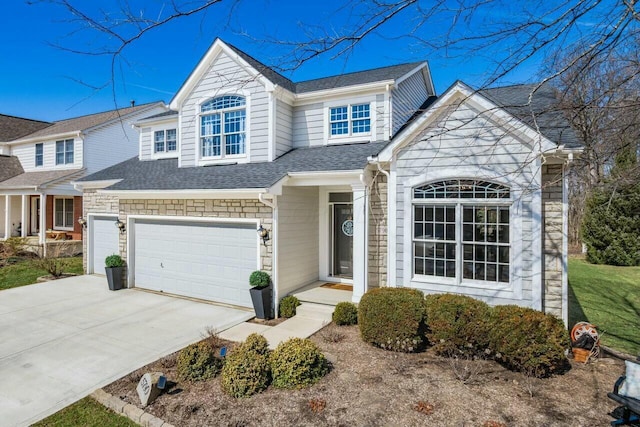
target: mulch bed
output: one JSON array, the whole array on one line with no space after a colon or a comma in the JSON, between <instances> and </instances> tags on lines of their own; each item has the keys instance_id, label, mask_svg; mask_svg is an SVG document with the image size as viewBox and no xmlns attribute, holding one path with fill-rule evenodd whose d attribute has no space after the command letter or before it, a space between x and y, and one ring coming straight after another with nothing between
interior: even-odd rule
<instances>
[{"instance_id":1,"label":"mulch bed","mask_svg":"<svg viewBox=\"0 0 640 427\"><path fill-rule=\"evenodd\" d=\"M606 425L613 419L607 414L617 406L605 396L624 369L623 363L616 359L601 359L587 365L574 363L569 371L562 375L540 380L509 371L493 361L455 361L433 355L430 351L417 354L392 353L362 343L357 327L338 327L332 324L311 337L333 362L333 370L316 385L307 389L290 391L270 388L262 393L246 399L235 399L223 394L218 377L198 384L177 381L175 370L175 354L159 360L105 387L106 391L130 403L140 404L135 389L142 374L149 371L162 371L173 383L170 390L144 410L177 426L194 426L213 425L236 426L294 425L299 426L416 426L427 425L450 426L480 426L488 420L510 426L583 426Z\"/></svg>"}]
</instances>

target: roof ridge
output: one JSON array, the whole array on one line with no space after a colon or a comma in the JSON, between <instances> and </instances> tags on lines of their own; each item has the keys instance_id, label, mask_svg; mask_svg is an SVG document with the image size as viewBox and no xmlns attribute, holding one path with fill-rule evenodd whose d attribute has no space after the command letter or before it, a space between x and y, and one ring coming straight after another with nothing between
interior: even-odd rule
<instances>
[{"instance_id":1,"label":"roof ridge","mask_svg":"<svg viewBox=\"0 0 640 427\"><path fill-rule=\"evenodd\" d=\"M389 68L398 67L407 65L411 65L415 64L416 65L428 62L425 60L422 61L406 62L390 65L364 69L357 71L353 71L345 73L335 74L323 77L313 78L314 79L303 80L295 82L296 85L300 83L305 83L314 81L338 77L347 76L355 74L360 73L375 71Z\"/></svg>"},{"instance_id":2,"label":"roof ridge","mask_svg":"<svg viewBox=\"0 0 640 427\"><path fill-rule=\"evenodd\" d=\"M220 40L224 43L239 54L243 56L247 57L269 70L275 73L282 78L288 81L293 85L295 85L295 82L283 75L272 67L267 65L241 49L234 45L221 39ZM262 70L257 70L260 71Z\"/></svg>"},{"instance_id":3,"label":"roof ridge","mask_svg":"<svg viewBox=\"0 0 640 427\"><path fill-rule=\"evenodd\" d=\"M56 124L68 121L104 114L113 112L126 110L148 106L159 103L165 103L158 99L157 101L150 102L133 106L112 109L94 113L86 114L80 116L76 116L51 122L51 124Z\"/></svg>"}]
</instances>

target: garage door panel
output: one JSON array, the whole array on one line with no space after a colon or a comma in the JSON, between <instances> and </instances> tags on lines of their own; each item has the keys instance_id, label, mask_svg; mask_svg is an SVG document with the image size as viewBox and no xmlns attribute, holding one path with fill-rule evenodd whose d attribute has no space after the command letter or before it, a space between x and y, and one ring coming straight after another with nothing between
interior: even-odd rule
<instances>
[{"instance_id":1,"label":"garage door panel","mask_svg":"<svg viewBox=\"0 0 640 427\"><path fill-rule=\"evenodd\" d=\"M135 238L134 251L135 285L139 287L233 304L250 307L251 303L248 284L249 274L257 268L257 236L253 225L237 224L175 222L136 222L134 229Z\"/></svg>"},{"instance_id":2,"label":"garage door panel","mask_svg":"<svg viewBox=\"0 0 640 427\"><path fill-rule=\"evenodd\" d=\"M93 273L98 274L105 274L105 258L110 255L119 253L119 233L117 227L114 225L115 217L94 217L92 220L91 241L92 243Z\"/></svg>"}]
</instances>

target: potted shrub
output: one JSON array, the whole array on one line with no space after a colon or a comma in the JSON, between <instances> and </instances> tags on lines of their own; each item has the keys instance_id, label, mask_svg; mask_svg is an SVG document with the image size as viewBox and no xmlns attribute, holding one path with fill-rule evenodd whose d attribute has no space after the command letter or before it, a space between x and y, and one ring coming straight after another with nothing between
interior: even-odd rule
<instances>
[{"instance_id":1,"label":"potted shrub","mask_svg":"<svg viewBox=\"0 0 640 427\"><path fill-rule=\"evenodd\" d=\"M251 288L250 291L253 304L256 315L259 319L270 319L272 316L272 294L271 279L268 273L261 271L254 271L250 276L249 280Z\"/></svg>"},{"instance_id":2,"label":"potted shrub","mask_svg":"<svg viewBox=\"0 0 640 427\"><path fill-rule=\"evenodd\" d=\"M105 269L109 287L110 290L120 290L123 286L123 273L124 261L120 255L114 254L113 255L107 256L105 260Z\"/></svg>"}]
</instances>

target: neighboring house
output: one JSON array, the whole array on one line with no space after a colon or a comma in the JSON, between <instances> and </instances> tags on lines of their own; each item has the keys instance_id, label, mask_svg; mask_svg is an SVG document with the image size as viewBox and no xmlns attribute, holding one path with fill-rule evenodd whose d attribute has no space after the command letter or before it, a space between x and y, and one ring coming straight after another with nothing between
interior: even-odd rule
<instances>
[{"instance_id":1,"label":"neighboring house","mask_svg":"<svg viewBox=\"0 0 640 427\"><path fill-rule=\"evenodd\" d=\"M140 118L150 114L167 111L162 102L153 103L74 118L51 123L0 115L0 239L15 236L39 236L39 244L45 243L47 230L63 233L67 239L78 240L82 239L82 228L78 221L82 214L82 193L73 188L70 182L134 156L138 151L138 133L130 125Z\"/></svg>"},{"instance_id":2,"label":"neighboring house","mask_svg":"<svg viewBox=\"0 0 640 427\"><path fill-rule=\"evenodd\" d=\"M534 307L566 318L566 181L563 167L579 149L574 135L557 113L548 111L552 93L545 86L535 94L531 107L525 107L532 87L520 86L476 92L459 81L437 99L426 62L406 64L294 83L228 43L217 39L170 103L170 111L139 120L140 146L139 156L79 180L75 187L83 189L88 224L85 255L87 273L101 273L103 255L118 251L127 259L127 285L249 307L248 276L253 269L266 270L273 276L275 299L332 281L352 286L352 300L357 302L368 289L380 286L408 286L431 292L458 292L494 303L510 303ZM259 228L269 233L263 241L255 230ZM546 112L532 121L532 109ZM112 225L116 219L125 226L120 232Z\"/></svg>"}]
</instances>

